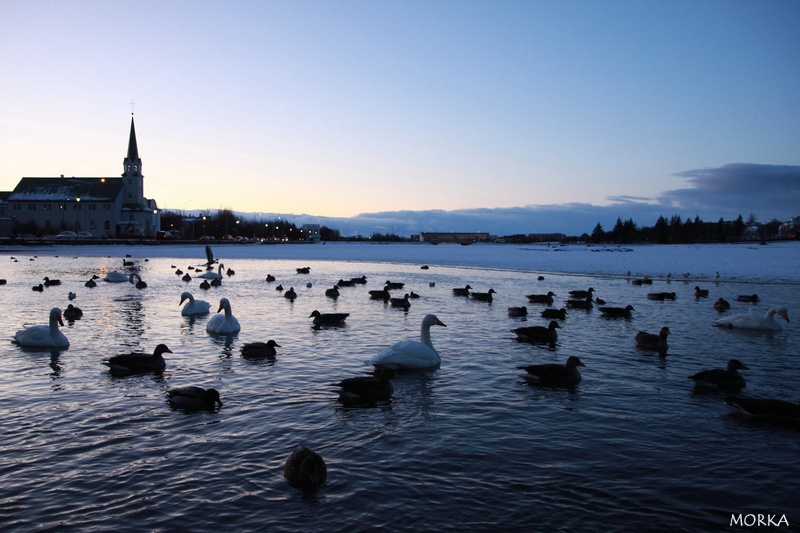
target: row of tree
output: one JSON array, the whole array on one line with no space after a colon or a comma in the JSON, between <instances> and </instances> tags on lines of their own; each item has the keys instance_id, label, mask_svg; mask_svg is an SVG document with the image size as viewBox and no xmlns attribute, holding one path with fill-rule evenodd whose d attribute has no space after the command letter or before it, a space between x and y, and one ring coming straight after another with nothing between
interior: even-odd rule
<instances>
[{"instance_id":1,"label":"row of tree","mask_svg":"<svg viewBox=\"0 0 800 533\"><path fill-rule=\"evenodd\" d=\"M639 228L631 218L623 222L619 217L611 231L605 231L600 223L596 225L591 235L583 235L581 239L595 243L615 243L619 244L640 243L674 244L681 243L736 242L744 239L746 227L755 225L755 215L751 214L746 223L740 214L735 221L725 221L721 218L716 222L704 222L698 215L694 219L688 218L683 221L679 215L673 215L668 221L664 216L660 216L654 226ZM780 225L776 220L759 226L759 232L756 237L763 240L777 235Z\"/></svg>"},{"instance_id":2,"label":"row of tree","mask_svg":"<svg viewBox=\"0 0 800 533\"><path fill-rule=\"evenodd\" d=\"M170 211L161 211L161 230L177 230L184 239L196 239L202 236L211 236L218 240L225 236L282 241L301 241L307 238L303 229L297 227L294 223L282 218L257 220L238 218L232 210L222 209L213 214L207 214L194 217L185 217L181 213ZM320 230L320 240L339 240L340 234L338 230L322 226Z\"/></svg>"}]
</instances>

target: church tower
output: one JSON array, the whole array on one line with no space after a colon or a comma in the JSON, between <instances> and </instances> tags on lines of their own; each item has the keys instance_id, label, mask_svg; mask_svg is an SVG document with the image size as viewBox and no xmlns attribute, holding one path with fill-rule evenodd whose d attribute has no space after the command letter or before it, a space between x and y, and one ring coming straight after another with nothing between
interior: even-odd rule
<instances>
[{"instance_id":1,"label":"church tower","mask_svg":"<svg viewBox=\"0 0 800 533\"><path fill-rule=\"evenodd\" d=\"M140 206L144 204L143 187L142 164L138 153L133 116L132 114L131 122L129 142L127 155L123 163L123 177L124 204L133 204Z\"/></svg>"}]
</instances>

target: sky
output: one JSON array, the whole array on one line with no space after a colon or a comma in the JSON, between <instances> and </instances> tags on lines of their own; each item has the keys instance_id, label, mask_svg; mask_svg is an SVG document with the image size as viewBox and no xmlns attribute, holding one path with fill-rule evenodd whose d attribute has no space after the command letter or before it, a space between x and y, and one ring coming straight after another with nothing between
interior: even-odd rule
<instances>
[{"instance_id":1,"label":"sky","mask_svg":"<svg viewBox=\"0 0 800 533\"><path fill-rule=\"evenodd\" d=\"M699 216L706 221L755 214L759 220L800 216L800 2L790 1L423 1L48 2L5 0L0 6L0 191L13 189L21 177L121 175L133 110L147 196L171 210L232 209L238 212L295 216L383 231L489 231L493 233L590 232L598 221L609 229L618 217L649 226L661 215Z\"/></svg>"}]
</instances>

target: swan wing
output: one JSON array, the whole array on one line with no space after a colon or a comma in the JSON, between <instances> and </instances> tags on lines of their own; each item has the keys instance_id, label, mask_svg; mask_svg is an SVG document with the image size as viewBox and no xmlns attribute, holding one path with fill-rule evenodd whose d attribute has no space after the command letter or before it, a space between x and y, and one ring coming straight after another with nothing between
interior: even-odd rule
<instances>
[{"instance_id":1,"label":"swan wing","mask_svg":"<svg viewBox=\"0 0 800 533\"><path fill-rule=\"evenodd\" d=\"M389 365L396 365L405 368L427 368L439 365L441 361L439 354L432 348L418 341L407 340L396 343L378 354L368 361L369 364L376 365L380 364Z\"/></svg>"}]
</instances>

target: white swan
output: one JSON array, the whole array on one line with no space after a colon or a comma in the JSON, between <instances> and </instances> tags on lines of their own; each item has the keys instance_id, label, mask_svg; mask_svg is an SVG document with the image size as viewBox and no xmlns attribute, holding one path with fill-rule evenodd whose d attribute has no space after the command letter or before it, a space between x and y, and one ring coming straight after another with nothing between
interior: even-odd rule
<instances>
[{"instance_id":1,"label":"white swan","mask_svg":"<svg viewBox=\"0 0 800 533\"><path fill-rule=\"evenodd\" d=\"M223 264L219 264L218 268L218 272L208 271L198 276L199 278L210 279L223 279L222 271L224 266Z\"/></svg>"},{"instance_id":2,"label":"white swan","mask_svg":"<svg viewBox=\"0 0 800 533\"><path fill-rule=\"evenodd\" d=\"M217 334L234 334L240 331L240 325L238 321L232 314L229 300L226 298L221 298L218 313L224 309L224 315L220 315L218 314L212 317L207 323L206 329L208 333Z\"/></svg>"},{"instance_id":3,"label":"white swan","mask_svg":"<svg viewBox=\"0 0 800 533\"><path fill-rule=\"evenodd\" d=\"M179 305L182 305L184 301L188 300L188 303L182 308L181 315L186 316L205 314L209 313L210 309L210 305L209 302L202 300L195 300L192 294L188 292L182 292Z\"/></svg>"},{"instance_id":4,"label":"white swan","mask_svg":"<svg viewBox=\"0 0 800 533\"><path fill-rule=\"evenodd\" d=\"M16 332L14 339L20 346L48 348L68 348L69 342L65 335L59 329L59 325L63 326L62 315L61 310L57 307L51 309L49 317L49 325L39 325L27 327Z\"/></svg>"},{"instance_id":5,"label":"white swan","mask_svg":"<svg viewBox=\"0 0 800 533\"><path fill-rule=\"evenodd\" d=\"M129 282L129 276L121 272L117 271L112 271L107 273L103 280L107 282L117 283L124 282Z\"/></svg>"},{"instance_id":6,"label":"white swan","mask_svg":"<svg viewBox=\"0 0 800 533\"><path fill-rule=\"evenodd\" d=\"M398 342L367 361L367 364L414 369L428 368L438 366L441 361L440 355L433 347L430 336L430 329L432 325L447 326L432 314L428 314L423 318L421 328L420 341L408 340Z\"/></svg>"},{"instance_id":7,"label":"white swan","mask_svg":"<svg viewBox=\"0 0 800 533\"><path fill-rule=\"evenodd\" d=\"M719 319L714 322L714 326L733 328L757 330L765 330L778 331L783 328L774 318L775 314L789 322L788 314L786 308L780 307L775 307L768 310L764 317L760 317L749 314L740 314Z\"/></svg>"}]
</instances>

